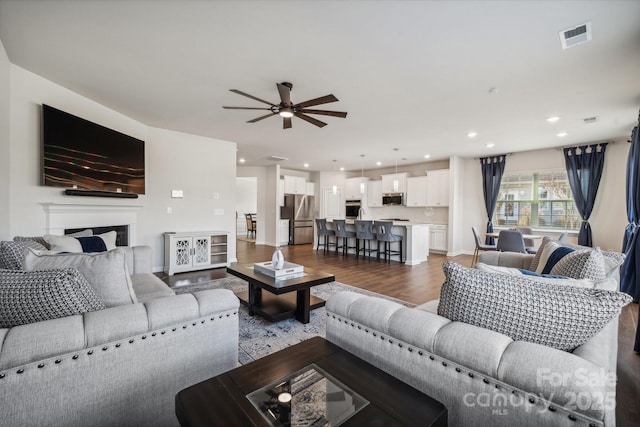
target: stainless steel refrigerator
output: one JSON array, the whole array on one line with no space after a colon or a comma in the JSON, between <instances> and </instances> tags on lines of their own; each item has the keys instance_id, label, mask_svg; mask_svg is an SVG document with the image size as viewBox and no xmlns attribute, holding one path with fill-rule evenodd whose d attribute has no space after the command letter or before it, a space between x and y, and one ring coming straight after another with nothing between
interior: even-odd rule
<instances>
[{"instance_id":1,"label":"stainless steel refrigerator","mask_svg":"<svg viewBox=\"0 0 640 427\"><path fill-rule=\"evenodd\" d=\"M313 196L289 194L285 196L285 204L281 209L281 219L289 219L290 228L289 239L289 244L293 245L313 243L314 236L313 219L314 200Z\"/></svg>"}]
</instances>

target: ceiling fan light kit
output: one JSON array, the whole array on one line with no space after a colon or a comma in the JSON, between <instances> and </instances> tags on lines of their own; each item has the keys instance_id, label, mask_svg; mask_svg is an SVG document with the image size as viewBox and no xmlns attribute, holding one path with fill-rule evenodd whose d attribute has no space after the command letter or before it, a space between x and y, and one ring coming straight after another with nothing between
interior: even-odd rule
<instances>
[{"instance_id":1,"label":"ceiling fan light kit","mask_svg":"<svg viewBox=\"0 0 640 427\"><path fill-rule=\"evenodd\" d=\"M318 127L323 127L328 124L308 115L310 114L330 116L344 118L348 115L344 112L312 109L305 108L337 101L339 100L332 94L295 104L291 100L290 96L293 85L288 82L276 83L281 101L279 104L274 104L236 89L230 89L230 91L268 105L268 108L250 107L239 107L223 106L224 109L266 110L271 112L270 113L248 121L247 123L253 123L277 115L283 118L283 128L287 129L292 127L292 117L296 117L308 122Z\"/></svg>"}]
</instances>

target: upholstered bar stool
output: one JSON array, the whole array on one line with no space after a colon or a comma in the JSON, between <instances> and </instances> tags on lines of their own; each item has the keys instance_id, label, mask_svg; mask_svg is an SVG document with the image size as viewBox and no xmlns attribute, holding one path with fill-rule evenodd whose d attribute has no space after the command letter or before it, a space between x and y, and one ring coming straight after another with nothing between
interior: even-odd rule
<instances>
[{"instance_id":1,"label":"upholstered bar stool","mask_svg":"<svg viewBox=\"0 0 640 427\"><path fill-rule=\"evenodd\" d=\"M347 254L348 249L355 249L357 246L348 246L349 238L356 238L356 232L346 230L346 221L342 219L334 219L333 222L335 229L336 242L336 246L335 250L337 254L339 248L341 248L344 256ZM342 243L340 246L340 240Z\"/></svg>"},{"instance_id":2,"label":"upholstered bar stool","mask_svg":"<svg viewBox=\"0 0 640 427\"><path fill-rule=\"evenodd\" d=\"M335 246L337 242L331 242L330 238L335 236L335 231L327 228L327 222L326 218L316 219L317 233L317 245L316 250L318 251L320 246L324 246L325 254L330 246Z\"/></svg>"},{"instance_id":3,"label":"upholstered bar stool","mask_svg":"<svg viewBox=\"0 0 640 427\"><path fill-rule=\"evenodd\" d=\"M371 242L376 240L376 236L373 230L373 221L367 220L355 220L356 232L356 256L357 258L362 250L364 256L368 255L370 257L371 253L374 252L377 254L377 249L371 249ZM362 248L360 246L362 240Z\"/></svg>"},{"instance_id":4,"label":"upholstered bar stool","mask_svg":"<svg viewBox=\"0 0 640 427\"><path fill-rule=\"evenodd\" d=\"M377 255L379 259L381 252L379 247L380 243L384 243L384 259L390 261L392 256L395 255L399 256L399 262L402 262L403 254L402 255L403 237L404 236L392 234L393 221L375 221L373 226L377 241L378 248ZM393 243L398 243L398 250L392 250L391 245Z\"/></svg>"}]
</instances>

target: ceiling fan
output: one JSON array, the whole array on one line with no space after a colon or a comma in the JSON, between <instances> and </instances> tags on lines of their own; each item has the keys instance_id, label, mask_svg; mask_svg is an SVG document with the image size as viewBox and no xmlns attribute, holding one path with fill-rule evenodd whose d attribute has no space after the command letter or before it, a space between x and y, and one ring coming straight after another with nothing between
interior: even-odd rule
<instances>
[{"instance_id":1,"label":"ceiling fan","mask_svg":"<svg viewBox=\"0 0 640 427\"><path fill-rule=\"evenodd\" d=\"M269 114L250 120L246 123L253 123L277 115L283 117L283 128L287 129L292 127L292 117L294 116L306 121L319 127L323 127L328 124L307 115L310 114L324 115L345 118L348 114L345 112L311 109L307 108L313 106L338 101L338 99L332 94L295 104L291 100L290 94L293 86L292 83L286 82L276 83L281 102L276 104L266 101L236 89L231 89L230 91L269 105L269 108L247 107L239 107L223 106L224 109L266 110L271 112Z\"/></svg>"}]
</instances>

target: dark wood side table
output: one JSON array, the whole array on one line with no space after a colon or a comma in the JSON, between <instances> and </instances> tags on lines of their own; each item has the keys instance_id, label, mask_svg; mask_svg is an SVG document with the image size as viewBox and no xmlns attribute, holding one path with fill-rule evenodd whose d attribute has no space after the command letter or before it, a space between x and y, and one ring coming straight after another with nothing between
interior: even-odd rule
<instances>
[{"instance_id":1,"label":"dark wood side table","mask_svg":"<svg viewBox=\"0 0 640 427\"><path fill-rule=\"evenodd\" d=\"M239 426L270 426L245 396L250 393L313 363L368 400L369 404L345 422L343 426L447 426L447 410L441 403L320 337L315 337L180 391L176 396L176 415L182 427Z\"/></svg>"},{"instance_id":2,"label":"dark wood side table","mask_svg":"<svg viewBox=\"0 0 640 427\"><path fill-rule=\"evenodd\" d=\"M284 280L277 280L268 276L253 271L252 265L233 264L227 268L227 272L248 282L248 291L236 294L242 303L248 306L249 315L257 314L272 322L280 321L292 317L303 323L309 323L311 310L324 306L326 301L310 294L311 287L335 281L335 275L306 268L303 276ZM262 290L266 290L270 295L263 295Z\"/></svg>"}]
</instances>

